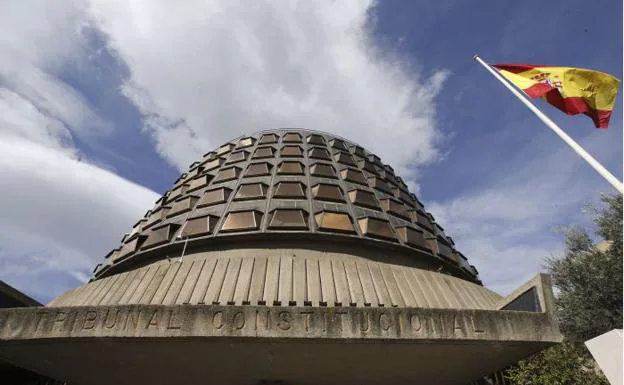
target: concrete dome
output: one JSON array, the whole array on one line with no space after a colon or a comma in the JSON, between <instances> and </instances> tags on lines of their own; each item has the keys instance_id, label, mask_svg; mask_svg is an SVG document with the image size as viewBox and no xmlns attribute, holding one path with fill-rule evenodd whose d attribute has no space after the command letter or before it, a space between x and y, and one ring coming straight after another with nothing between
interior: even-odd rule
<instances>
[{"instance_id":1,"label":"concrete dome","mask_svg":"<svg viewBox=\"0 0 624 385\"><path fill-rule=\"evenodd\" d=\"M324 132L295 129L267 130L235 139L206 154L183 174L96 268L91 281L52 300L45 308L0 310L0 356L8 362L72 384L158 384L197 383L242 384L271 383L294 384L468 384L561 340L554 316L549 277L540 274L505 297L483 287L475 270L390 165L357 144Z\"/></svg>"}]
</instances>

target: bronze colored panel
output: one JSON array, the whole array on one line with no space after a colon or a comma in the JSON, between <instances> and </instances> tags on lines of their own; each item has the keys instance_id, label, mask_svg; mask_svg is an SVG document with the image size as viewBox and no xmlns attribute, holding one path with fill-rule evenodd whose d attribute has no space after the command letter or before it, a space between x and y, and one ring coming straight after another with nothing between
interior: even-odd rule
<instances>
[{"instance_id":1,"label":"bronze colored panel","mask_svg":"<svg viewBox=\"0 0 624 385\"><path fill-rule=\"evenodd\" d=\"M368 177L369 186L378 190L386 192L390 194L392 194L392 188L380 178L378 177L370 177L369 179Z\"/></svg>"},{"instance_id":2,"label":"bronze colored panel","mask_svg":"<svg viewBox=\"0 0 624 385\"><path fill-rule=\"evenodd\" d=\"M258 211L253 210L251 211L246 211L232 212L228 213L221 230L223 232L248 231L255 230L259 229L262 216L262 213Z\"/></svg>"},{"instance_id":3,"label":"bronze colored panel","mask_svg":"<svg viewBox=\"0 0 624 385\"><path fill-rule=\"evenodd\" d=\"M209 184L212 178L212 176L208 174L206 174L199 177L197 177L190 181L190 185L189 186L188 191L190 191L205 187Z\"/></svg>"},{"instance_id":4,"label":"bronze colored panel","mask_svg":"<svg viewBox=\"0 0 624 385\"><path fill-rule=\"evenodd\" d=\"M310 169L311 175L323 177L334 178L336 178L336 175L335 170L332 165L321 163L314 163L311 167Z\"/></svg>"},{"instance_id":5,"label":"bronze colored panel","mask_svg":"<svg viewBox=\"0 0 624 385\"><path fill-rule=\"evenodd\" d=\"M270 229L308 229L307 220L307 214L304 210L298 209L277 209L273 211L269 226Z\"/></svg>"},{"instance_id":6,"label":"bronze colored panel","mask_svg":"<svg viewBox=\"0 0 624 385\"><path fill-rule=\"evenodd\" d=\"M193 167L189 169L188 173L188 177L195 177L201 174L203 170L203 167Z\"/></svg>"},{"instance_id":7,"label":"bronze colored panel","mask_svg":"<svg viewBox=\"0 0 624 385\"><path fill-rule=\"evenodd\" d=\"M358 162L358 166L362 169L369 172L369 173L376 174L377 174L377 171L373 164L371 162L364 160L362 160Z\"/></svg>"},{"instance_id":8,"label":"bronze colored panel","mask_svg":"<svg viewBox=\"0 0 624 385\"><path fill-rule=\"evenodd\" d=\"M377 155L373 154L369 154L367 158L368 158L369 161L375 164L377 164L381 165L381 160Z\"/></svg>"},{"instance_id":9,"label":"bronze colored panel","mask_svg":"<svg viewBox=\"0 0 624 385\"><path fill-rule=\"evenodd\" d=\"M349 199L353 204L373 209L378 210L380 209L379 204L373 193L363 190L355 189L348 192Z\"/></svg>"},{"instance_id":10,"label":"bronze colored panel","mask_svg":"<svg viewBox=\"0 0 624 385\"><path fill-rule=\"evenodd\" d=\"M349 151L348 150L344 142L345 141L343 141L339 139L333 139L329 141L330 146L333 148L345 151Z\"/></svg>"},{"instance_id":11,"label":"bronze colored panel","mask_svg":"<svg viewBox=\"0 0 624 385\"><path fill-rule=\"evenodd\" d=\"M276 198L284 198L303 199L306 197L305 190L305 185L299 182L279 182L276 187L275 192L273 196Z\"/></svg>"},{"instance_id":12,"label":"bronze colored panel","mask_svg":"<svg viewBox=\"0 0 624 385\"><path fill-rule=\"evenodd\" d=\"M308 150L308 157L312 159L316 159L329 160L331 159L329 153L325 148L318 147L314 147Z\"/></svg>"},{"instance_id":13,"label":"bronze colored panel","mask_svg":"<svg viewBox=\"0 0 624 385\"><path fill-rule=\"evenodd\" d=\"M277 171L278 174L287 175L303 175L304 171L303 164L299 162L293 161L285 161L280 163Z\"/></svg>"},{"instance_id":14,"label":"bronze colored panel","mask_svg":"<svg viewBox=\"0 0 624 385\"><path fill-rule=\"evenodd\" d=\"M315 219L319 230L324 231L346 233L356 234L350 217L347 213L327 211L323 211L315 214Z\"/></svg>"},{"instance_id":15,"label":"bronze colored panel","mask_svg":"<svg viewBox=\"0 0 624 385\"><path fill-rule=\"evenodd\" d=\"M387 239L391 240L395 240L395 237L392 231L388 222L384 220L379 219L370 217L367 217L358 219L358 223L362 232L362 234L369 237Z\"/></svg>"},{"instance_id":16,"label":"bronze colored panel","mask_svg":"<svg viewBox=\"0 0 624 385\"><path fill-rule=\"evenodd\" d=\"M366 154L363 148L359 146L355 145L357 146L352 146L350 149L352 153L356 155L361 157L365 157L366 155Z\"/></svg>"},{"instance_id":17,"label":"bronze colored panel","mask_svg":"<svg viewBox=\"0 0 624 385\"><path fill-rule=\"evenodd\" d=\"M198 203L198 207L204 207L212 205L219 204L227 202L229 196L232 190L225 187L220 188L211 190L205 192L201 199Z\"/></svg>"},{"instance_id":18,"label":"bronze colored panel","mask_svg":"<svg viewBox=\"0 0 624 385\"><path fill-rule=\"evenodd\" d=\"M275 150L274 148L269 146L264 146L266 147L258 147L255 151L252 157L253 159L270 158L274 156Z\"/></svg>"},{"instance_id":19,"label":"bronze colored panel","mask_svg":"<svg viewBox=\"0 0 624 385\"><path fill-rule=\"evenodd\" d=\"M200 217L192 218L187 221L182 231L181 235L183 238L190 237L194 237L209 234L213 232L217 222L218 218L214 216L209 216Z\"/></svg>"},{"instance_id":20,"label":"bronze colored panel","mask_svg":"<svg viewBox=\"0 0 624 385\"><path fill-rule=\"evenodd\" d=\"M213 181L214 183L218 183L225 182L230 180L237 179L240 174L241 169L238 167L233 166L235 167L229 167L221 170L214 179Z\"/></svg>"},{"instance_id":21,"label":"bronze colored panel","mask_svg":"<svg viewBox=\"0 0 624 385\"><path fill-rule=\"evenodd\" d=\"M259 142L259 144L268 144L277 143L278 137L276 134L263 134Z\"/></svg>"},{"instance_id":22,"label":"bronze colored panel","mask_svg":"<svg viewBox=\"0 0 624 385\"><path fill-rule=\"evenodd\" d=\"M358 170L347 168L346 168L342 170L341 169L340 174L343 180L349 181L355 183L361 184L363 185L367 185L367 182L362 173Z\"/></svg>"},{"instance_id":23,"label":"bronze colored panel","mask_svg":"<svg viewBox=\"0 0 624 385\"><path fill-rule=\"evenodd\" d=\"M186 193L188 189L188 184L182 184L172 189L169 194L168 197L169 200L174 200Z\"/></svg>"},{"instance_id":24,"label":"bronze colored panel","mask_svg":"<svg viewBox=\"0 0 624 385\"><path fill-rule=\"evenodd\" d=\"M395 229L397 233L402 242L408 245L419 248L431 250L426 241L424 235L422 231L408 226L402 226Z\"/></svg>"},{"instance_id":25,"label":"bronze colored panel","mask_svg":"<svg viewBox=\"0 0 624 385\"><path fill-rule=\"evenodd\" d=\"M224 158L219 157L214 159L206 161L202 164L202 168L203 166L205 172L210 171L216 169L220 167L224 164L225 160L225 158Z\"/></svg>"},{"instance_id":26,"label":"bronze colored panel","mask_svg":"<svg viewBox=\"0 0 624 385\"><path fill-rule=\"evenodd\" d=\"M292 145L287 145L283 147L282 147L280 151L280 156L285 157L303 157L303 151L301 147L300 146Z\"/></svg>"},{"instance_id":27,"label":"bronze colored panel","mask_svg":"<svg viewBox=\"0 0 624 385\"><path fill-rule=\"evenodd\" d=\"M416 223L425 228L431 230L433 230L429 217L422 212L417 210L416 215Z\"/></svg>"},{"instance_id":28,"label":"bronze colored panel","mask_svg":"<svg viewBox=\"0 0 624 385\"><path fill-rule=\"evenodd\" d=\"M238 144L238 148L244 148L252 146L255 142L255 139L252 137L245 137L240 140Z\"/></svg>"},{"instance_id":29,"label":"bronze colored panel","mask_svg":"<svg viewBox=\"0 0 624 385\"><path fill-rule=\"evenodd\" d=\"M166 216L171 217L178 215L191 210L194 206L198 199L198 196L189 196L182 199L174 202L174 203L169 211Z\"/></svg>"},{"instance_id":30,"label":"bronze colored panel","mask_svg":"<svg viewBox=\"0 0 624 385\"><path fill-rule=\"evenodd\" d=\"M252 183L250 184L241 184L233 200L242 200L261 199L265 199L267 190L267 185L260 183Z\"/></svg>"},{"instance_id":31,"label":"bronze colored panel","mask_svg":"<svg viewBox=\"0 0 624 385\"><path fill-rule=\"evenodd\" d=\"M220 156L226 154L231 151L234 147L234 145L230 143L227 143L217 149L217 155Z\"/></svg>"},{"instance_id":32,"label":"bronze colored panel","mask_svg":"<svg viewBox=\"0 0 624 385\"><path fill-rule=\"evenodd\" d=\"M137 251L142 245L146 238L146 236L142 235L138 235L130 241L123 245L116 256L116 257L113 261L123 258Z\"/></svg>"},{"instance_id":33,"label":"bronze colored panel","mask_svg":"<svg viewBox=\"0 0 624 385\"><path fill-rule=\"evenodd\" d=\"M312 187L312 194L315 199L336 202L344 202L344 198L341 190L339 186L331 184L321 184L316 185Z\"/></svg>"},{"instance_id":34,"label":"bronze colored panel","mask_svg":"<svg viewBox=\"0 0 624 385\"><path fill-rule=\"evenodd\" d=\"M245 176L248 177L265 176L270 175L270 164L265 162L263 163L258 163L250 164L247 169Z\"/></svg>"},{"instance_id":35,"label":"bronze colored panel","mask_svg":"<svg viewBox=\"0 0 624 385\"><path fill-rule=\"evenodd\" d=\"M438 249L438 253L442 256L448 259L453 259L453 251L451 247L440 237L438 237L437 242Z\"/></svg>"},{"instance_id":36,"label":"bronze colored panel","mask_svg":"<svg viewBox=\"0 0 624 385\"><path fill-rule=\"evenodd\" d=\"M283 142L288 143L300 143L302 142L302 138L300 134L298 133L286 133L283 138Z\"/></svg>"},{"instance_id":37,"label":"bronze colored panel","mask_svg":"<svg viewBox=\"0 0 624 385\"><path fill-rule=\"evenodd\" d=\"M167 207L163 206L153 211L148 218L146 224L145 222L144 228L150 227L151 226L163 220L166 216L170 208L171 207Z\"/></svg>"},{"instance_id":38,"label":"bronze colored panel","mask_svg":"<svg viewBox=\"0 0 624 385\"><path fill-rule=\"evenodd\" d=\"M146 240L143 244L141 248L146 249L161 245L169 242L179 227L179 225L175 224L167 224L167 225L156 228L150 232Z\"/></svg>"},{"instance_id":39,"label":"bronze colored panel","mask_svg":"<svg viewBox=\"0 0 624 385\"><path fill-rule=\"evenodd\" d=\"M406 209L403 204L393 199L387 198L385 199L381 199L381 205L384 210L390 214L400 217L404 219L409 220L409 215Z\"/></svg>"},{"instance_id":40,"label":"bronze colored panel","mask_svg":"<svg viewBox=\"0 0 624 385\"><path fill-rule=\"evenodd\" d=\"M333 155L333 157L336 162L352 166L356 166L352 156L350 154L343 152L338 152Z\"/></svg>"},{"instance_id":41,"label":"bronze colored panel","mask_svg":"<svg viewBox=\"0 0 624 385\"><path fill-rule=\"evenodd\" d=\"M313 145L325 145L325 140L322 135L314 134L307 136L307 143Z\"/></svg>"},{"instance_id":42,"label":"bronze colored panel","mask_svg":"<svg viewBox=\"0 0 624 385\"><path fill-rule=\"evenodd\" d=\"M240 151L232 152L228 160L227 160L226 164L231 164L241 162L247 160L249 153L250 152L242 150Z\"/></svg>"}]
</instances>

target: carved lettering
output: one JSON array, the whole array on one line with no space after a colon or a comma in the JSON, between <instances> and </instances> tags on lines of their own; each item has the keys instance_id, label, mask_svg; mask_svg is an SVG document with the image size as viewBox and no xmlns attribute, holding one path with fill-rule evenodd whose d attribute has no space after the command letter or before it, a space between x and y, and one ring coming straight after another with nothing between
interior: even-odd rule
<instances>
[{"instance_id":1,"label":"carved lettering","mask_svg":"<svg viewBox=\"0 0 624 385\"><path fill-rule=\"evenodd\" d=\"M462 333L466 333L465 332L462 320L458 319L458 315L454 315L453 320L453 328L454 332L456 332L461 331Z\"/></svg>"},{"instance_id":2,"label":"carved lettering","mask_svg":"<svg viewBox=\"0 0 624 385\"><path fill-rule=\"evenodd\" d=\"M233 322L234 328L239 330L243 328L245 325L245 321L246 321L245 317L245 313L241 311L234 313L233 320Z\"/></svg>"},{"instance_id":3,"label":"carved lettering","mask_svg":"<svg viewBox=\"0 0 624 385\"><path fill-rule=\"evenodd\" d=\"M110 329L115 327L116 326L119 313L119 310L116 308L112 309L109 309L106 314L104 321L104 327ZM112 322L110 315L113 311L114 313L114 317L112 317Z\"/></svg>"},{"instance_id":4,"label":"carved lettering","mask_svg":"<svg viewBox=\"0 0 624 385\"><path fill-rule=\"evenodd\" d=\"M475 321L474 315L471 315L471 322L472 328L474 333L479 334L485 333L485 330L477 325Z\"/></svg>"},{"instance_id":5,"label":"carved lettering","mask_svg":"<svg viewBox=\"0 0 624 385\"><path fill-rule=\"evenodd\" d=\"M307 312L300 312L300 314L304 315L305 323L305 331L308 332L310 328L311 324L310 323L310 319L313 312L309 312L305 311Z\"/></svg>"},{"instance_id":6,"label":"carved lettering","mask_svg":"<svg viewBox=\"0 0 624 385\"><path fill-rule=\"evenodd\" d=\"M138 328L140 315L140 311L135 312L131 311L129 311L125 320L124 325L124 329L128 329L130 324L131 328L135 330Z\"/></svg>"},{"instance_id":7,"label":"carved lettering","mask_svg":"<svg viewBox=\"0 0 624 385\"><path fill-rule=\"evenodd\" d=\"M159 323L159 317L158 310L154 310L145 328L148 329L153 326L157 328Z\"/></svg>"},{"instance_id":8,"label":"carved lettering","mask_svg":"<svg viewBox=\"0 0 624 385\"><path fill-rule=\"evenodd\" d=\"M420 316L417 314L411 314L410 317L410 324L412 328L415 332L419 332L421 331L423 327L423 323Z\"/></svg>"},{"instance_id":9,"label":"carved lettering","mask_svg":"<svg viewBox=\"0 0 624 385\"><path fill-rule=\"evenodd\" d=\"M95 327L98 314L95 310L89 310L85 313L84 318L82 324L82 329L85 330L92 329Z\"/></svg>"},{"instance_id":10,"label":"carved lettering","mask_svg":"<svg viewBox=\"0 0 624 385\"><path fill-rule=\"evenodd\" d=\"M340 331L342 332L343 328L343 315L347 314L346 312L342 311L338 311L334 314L337 316L338 316L339 321L338 323L340 327Z\"/></svg>"},{"instance_id":11,"label":"carved lettering","mask_svg":"<svg viewBox=\"0 0 624 385\"><path fill-rule=\"evenodd\" d=\"M379 316L379 322L380 328L384 331L388 331L391 327L391 321L389 315L386 313L381 313Z\"/></svg>"},{"instance_id":12,"label":"carved lettering","mask_svg":"<svg viewBox=\"0 0 624 385\"><path fill-rule=\"evenodd\" d=\"M171 330L172 329L181 329L181 325L180 325L178 320L177 319L177 313L170 309L169 313L169 317L167 325L167 329Z\"/></svg>"},{"instance_id":13,"label":"carved lettering","mask_svg":"<svg viewBox=\"0 0 624 385\"><path fill-rule=\"evenodd\" d=\"M364 332L368 332L370 329L370 323L368 313L364 312L361 312L359 317L358 317L360 321L360 331Z\"/></svg>"},{"instance_id":14,"label":"carved lettering","mask_svg":"<svg viewBox=\"0 0 624 385\"><path fill-rule=\"evenodd\" d=\"M223 317L223 313L222 311L218 311L213 314L212 323L214 328L219 329L223 328L224 324Z\"/></svg>"},{"instance_id":15,"label":"carved lettering","mask_svg":"<svg viewBox=\"0 0 624 385\"><path fill-rule=\"evenodd\" d=\"M53 321L55 324L58 323L63 323L66 321L67 317L67 313L63 311L57 311L55 314Z\"/></svg>"},{"instance_id":16,"label":"carved lettering","mask_svg":"<svg viewBox=\"0 0 624 385\"><path fill-rule=\"evenodd\" d=\"M291 327L291 317L292 319L290 312L286 311L283 311L278 314L278 320L277 325L280 329L285 330L289 330Z\"/></svg>"}]
</instances>

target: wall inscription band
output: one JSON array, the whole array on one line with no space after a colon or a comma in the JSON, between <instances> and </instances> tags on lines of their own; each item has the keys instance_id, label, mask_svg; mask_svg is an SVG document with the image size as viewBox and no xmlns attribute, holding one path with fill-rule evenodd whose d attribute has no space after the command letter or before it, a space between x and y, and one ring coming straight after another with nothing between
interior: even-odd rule
<instances>
[{"instance_id":1,"label":"wall inscription band","mask_svg":"<svg viewBox=\"0 0 624 385\"><path fill-rule=\"evenodd\" d=\"M117 337L132 337L151 336L158 337L177 336L287 337L298 338L342 338L346 337L369 339L421 339L432 338L491 339L502 325L495 326L489 311L479 311L443 309L397 308L337 308L226 306L130 306L10 309L0 311L0 339L44 338L104 336ZM522 317L517 311L511 318Z\"/></svg>"}]
</instances>

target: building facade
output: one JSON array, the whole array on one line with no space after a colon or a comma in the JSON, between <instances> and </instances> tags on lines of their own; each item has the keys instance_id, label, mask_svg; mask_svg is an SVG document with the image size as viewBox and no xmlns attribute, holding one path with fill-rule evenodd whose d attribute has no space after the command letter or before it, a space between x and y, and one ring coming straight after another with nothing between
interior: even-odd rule
<instances>
[{"instance_id":1,"label":"building facade","mask_svg":"<svg viewBox=\"0 0 624 385\"><path fill-rule=\"evenodd\" d=\"M158 384L193 383L249 384L264 383L303 384L469 384L561 340L553 314L550 278L539 274L506 298L482 286L478 273L392 167L359 145L331 134L301 129L266 130L230 141L195 161L95 269L91 281L54 299L45 308L0 310L0 358L56 379L78 384Z\"/></svg>"}]
</instances>

